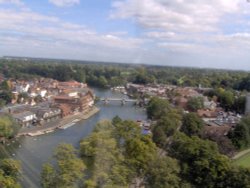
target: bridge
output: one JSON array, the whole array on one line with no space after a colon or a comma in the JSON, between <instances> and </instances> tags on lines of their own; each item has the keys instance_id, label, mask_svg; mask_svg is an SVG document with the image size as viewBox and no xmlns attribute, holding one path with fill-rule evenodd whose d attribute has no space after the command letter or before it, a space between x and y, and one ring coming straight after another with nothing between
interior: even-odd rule
<instances>
[{"instance_id":1,"label":"bridge","mask_svg":"<svg viewBox=\"0 0 250 188\"><path fill-rule=\"evenodd\" d=\"M111 101L114 101L121 102L121 104L125 104L127 102L134 102L135 103L140 102L136 99L132 99L120 98L101 98L100 101L102 101L107 104L108 103Z\"/></svg>"}]
</instances>

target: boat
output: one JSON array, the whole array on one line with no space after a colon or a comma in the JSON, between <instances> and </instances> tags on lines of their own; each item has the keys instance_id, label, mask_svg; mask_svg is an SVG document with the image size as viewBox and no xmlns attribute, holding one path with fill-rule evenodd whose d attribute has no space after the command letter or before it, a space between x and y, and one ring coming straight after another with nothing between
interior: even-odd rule
<instances>
[{"instance_id":1,"label":"boat","mask_svg":"<svg viewBox=\"0 0 250 188\"><path fill-rule=\"evenodd\" d=\"M81 121L79 120L81 119L76 119L71 122L75 123Z\"/></svg>"},{"instance_id":2,"label":"boat","mask_svg":"<svg viewBox=\"0 0 250 188\"><path fill-rule=\"evenodd\" d=\"M76 122L72 122L58 127L60 129L66 129L74 125L75 123Z\"/></svg>"},{"instance_id":3,"label":"boat","mask_svg":"<svg viewBox=\"0 0 250 188\"><path fill-rule=\"evenodd\" d=\"M38 131L33 133L29 133L26 135L31 136L34 137L32 136L37 136L45 134L44 132Z\"/></svg>"},{"instance_id":4,"label":"boat","mask_svg":"<svg viewBox=\"0 0 250 188\"><path fill-rule=\"evenodd\" d=\"M52 129L48 130L45 130L44 133L50 133L55 131Z\"/></svg>"}]
</instances>

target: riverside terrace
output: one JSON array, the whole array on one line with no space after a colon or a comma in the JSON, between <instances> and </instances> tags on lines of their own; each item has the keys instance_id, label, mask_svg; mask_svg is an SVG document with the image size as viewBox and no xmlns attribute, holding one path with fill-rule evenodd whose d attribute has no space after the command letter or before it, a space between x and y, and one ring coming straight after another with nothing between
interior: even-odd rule
<instances>
[{"instance_id":1,"label":"riverside terrace","mask_svg":"<svg viewBox=\"0 0 250 188\"><path fill-rule=\"evenodd\" d=\"M61 82L51 79L36 79L28 81L12 81L11 88L13 95L14 93L13 105L9 105L0 111L11 114L16 121L23 127L28 127L33 125L37 125L41 126L47 123L66 116L72 115L78 112L87 112L94 104L94 100L95 96L93 92L88 88L86 84L81 83L74 81L65 82ZM38 96L39 100L36 100Z\"/></svg>"}]
</instances>

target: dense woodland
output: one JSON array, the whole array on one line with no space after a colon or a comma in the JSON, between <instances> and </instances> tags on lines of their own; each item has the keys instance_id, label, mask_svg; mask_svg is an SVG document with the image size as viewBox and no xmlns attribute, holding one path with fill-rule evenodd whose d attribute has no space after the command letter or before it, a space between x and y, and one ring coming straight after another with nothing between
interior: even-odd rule
<instances>
[{"instance_id":1,"label":"dense woodland","mask_svg":"<svg viewBox=\"0 0 250 188\"><path fill-rule=\"evenodd\" d=\"M141 65L100 63L94 62L73 62L67 61L63 62L57 61L35 60L6 60L2 59L0 62L0 72L9 78L19 78L28 79L32 77L37 77L39 76L53 78L61 81L65 81L73 79L82 82L87 82L88 84L93 86L104 87L122 85L128 82L132 82L140 84L157 83L170 84L182 86L197 86L217 88L244 90L250 91L250 73L243 71L235 71L223 70L207 69L189 68Z\"/></svg>"}]
</instances>

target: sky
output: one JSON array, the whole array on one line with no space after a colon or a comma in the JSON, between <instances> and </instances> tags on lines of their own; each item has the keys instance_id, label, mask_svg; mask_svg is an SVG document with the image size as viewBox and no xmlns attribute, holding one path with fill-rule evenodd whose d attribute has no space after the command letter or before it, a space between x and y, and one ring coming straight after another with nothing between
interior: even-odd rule
<instances>
[{"instance_id":1,"label":"sky","mask_svg":"<svg viewBox=\"0 0 250 188\"><path fill-rule=\"evenodd\" d=\"M214 68L237 69L250 70L250 0L0 0L0 56L18 56L52 58L83 60L92 60L110 62L116 62L178 66L207 67Z\"/></svg>"}]
</instances>

